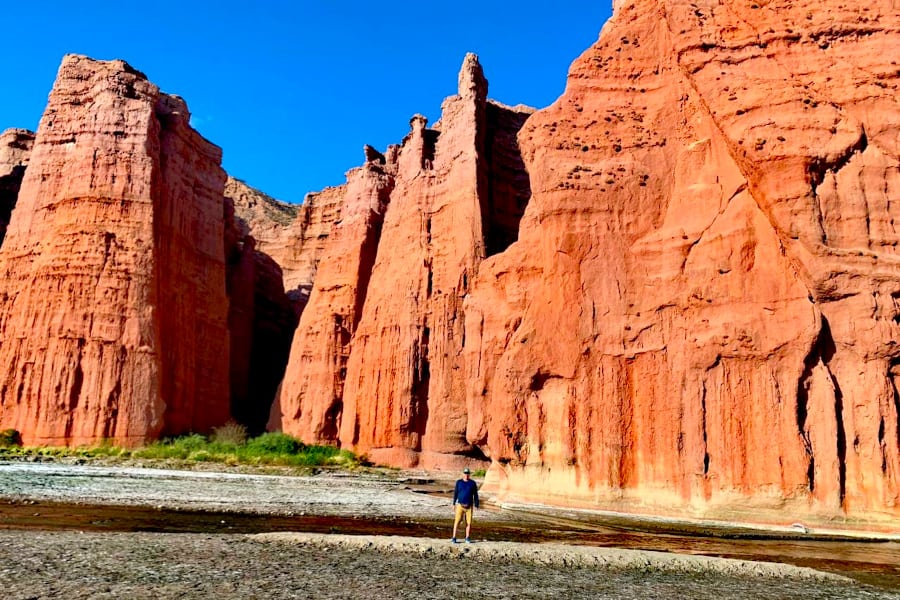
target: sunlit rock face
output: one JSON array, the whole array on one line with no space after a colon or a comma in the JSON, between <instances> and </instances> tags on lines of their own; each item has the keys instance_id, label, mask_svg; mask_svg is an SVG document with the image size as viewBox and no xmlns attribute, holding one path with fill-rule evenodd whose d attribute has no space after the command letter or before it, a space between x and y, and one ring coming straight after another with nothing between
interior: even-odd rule
<instances>
[{"instance_id":1,"label":"sunlit rock face","mask_svg":"<svg viewBox=\"0 0 900 600\"><path fill-rule=\"evenodd\" d=\"M340 221L346 186L337 186L307 194L302 204L290 204L276 200L236 179L229 177L224 192L234 206L235 222L241 235L251 235L256 241L256 249L272 258L282 268L285 291L290 298L297 314L301 313L308 299L327 240L335 223Z\"/></svg>"},{"instance_id":2,"label":"sunlit rock face","mask_svg":"<svg viewBox=\"0 0 900 600\"><path fill-rule=\"evenodd\" d=\"M863 5L814 2L699 3L620 1L596 44L572 64L564 96L529 119L518 136L534 193L522 220L517 243L481 264L464 304L467 441L485 449L494 463L487 481L504 498L675 515L790 522L800 519L884 529L900 515L898 400L900 317L900 170L900 107L897 103L900 15L891 1Z\"/></svg>"},{"instance_id":3,"label":"sunlit rock face","mask_svg":"<svg viewBox=\"0 0 900 600\"><path fill-rule=\"evenodd\" d=\"M190 115L182 99L161 93L146 77L121 61L101 62L74 55L65 57L37 133L0 256L0 427L19 429L26 444L82 444L107 439L133 445L164 435L207 430L228 420L229 363L223 230L224 173L220 167L221 152L189 126Z\"/></svg>"},{"instance_id":4,"label":"sunlit rock face","mask_svg":"<svg viewBox=\"0 0 900 600\"><path fill-rule=\"evenodd\" d=\"M403 466L444 467L485 460L481 450L466 439L466 385L462 351L465 339L462 306L479 265L489 253L499 252L515 240L521 215L530 192L515 137L531 109L506 107L487 100L487 82L475 55L468 55L459 74L459 94L444 101L441 120L430 129L424 116L413 116L409 136L383 154L367 147L365 165L348 173L339 223L332 230L322 255L311 296L296 333L280 398L281 424L285 430L312 441L337 443L367 454L374 461Z\"/></svg>"}]
</instances>

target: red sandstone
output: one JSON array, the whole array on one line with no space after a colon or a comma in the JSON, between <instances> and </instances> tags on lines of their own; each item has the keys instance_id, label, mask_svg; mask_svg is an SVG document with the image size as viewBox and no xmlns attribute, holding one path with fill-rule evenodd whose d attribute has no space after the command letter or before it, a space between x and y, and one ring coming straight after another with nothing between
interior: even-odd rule
<instances>
[{"instance_id":1,"label":"red sandstone","mask_svg":"<svg viewBox=\"0 0 900 600\"><path fill-rule=\"evenodd\" d=\"M900 258L897 252L900 137L896 55L900 17L891 2L846 6L817 2L761 2L751 5L621 1L598 42L573 64L564 96L529 120L519 136L534 194L523 219L518 243L482 266L465 306L469 440L488 449L494 464L488 482L505 498L683 515L760 520L840 520L868 527L889 527L900 514L900 462L898 416Z\"/></svg>"},{"instance_id":2,"label":"red sandstone","mask_svg":"<svg viewBox=\"0 0 900 600\"><path fill-rule=\"evenodd\" d=\"M465 58L457 96L447 99L438 125L414 116L410 135L383 155L367 147L365 165L348 173L348 184L311 195L292 221L289 210L229 182L235 213L223 212L218 151L187 127L186 107L123 64L67 57L34 144L0 262L0 426L20 428L28 442L76 443L109 437L129 443L217 424L252 401L253 344L292 327L279 300L259 311L260 301L283 297L279 268L258 250L271 252L302 311L274 416L284 429L309 441L342 444L391 465L449 468L491 459L488 483L500 498L662 514L762 521L840 522L844 526L888 529L900 514L900 304L897 195L900 188L900 114L895 100L900 72L892 62L900 18L889 1L857 8L808 2L713 5L619 0L598 42L573 64L564 96L535 115L487 101L487 83L474 56Z\"/></svg>"},{"instance_id":3,"label":"red sandstone","mask_svg":"<svg viewBox=\"0 0 900 600\"><path fill-rule=\"evenodd\" d=\"M0 134L0 244L4 238L11 214L15 205L34 142L34 133L21 129L10 129Z\"/></svg>"},{"instance_id":4,"label":"red sandstone","mask_svg":"<svg viewBox=\"0 0 900 600\"><path fill-rule=\"evenodd\" d=\"M400 147L391 147L385 157L368 147L366 166L349 174L342 211L343 220L329 238L310 302L298 328L280 398L284 429L309 440L335 442L367 454L374 461L405 466L448 467L483 459L481 452L466 440L465 382L462 361L462 301L486 251L502 249L512 241L528 191L514 137L529 111L504 107L486 100L487 85L476 57L470 54L461 69L458 95L445 100L441 122L430 130L424 117L417 115L411 121L412 130Z\"/></svg>"},{"instance_id":5,"label":"red sandstone","mask_svg":"<svg viewBox=\"0 0 900 600\"><path fill-rule=\"evenodd\" d=\"M101 62L77 56L65 57L38 131L0 258L0 426L18 429L27 444L80 444L109 439L128 445L187 431L203 431L228 420L228 362L222 200L225 175L219 166L221 152L190 128L187 107L181 99L160 93L144 76L121 61Z\"/></svg>"}]
</instances>

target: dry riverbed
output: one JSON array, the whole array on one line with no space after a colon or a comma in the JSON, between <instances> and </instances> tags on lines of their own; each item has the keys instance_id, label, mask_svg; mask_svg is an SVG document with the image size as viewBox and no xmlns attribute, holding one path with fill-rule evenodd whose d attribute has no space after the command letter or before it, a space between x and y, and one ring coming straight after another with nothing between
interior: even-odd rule
<instances>
[{"instance_id":1,"label":"dry riverbed","mask_svg":"<svg viewBox=\"0 0 900 600\"><path fill-rule=\"evenodd\" d=\"M617 523L606 526L493 508L477 511L475 545L453 545L448 542L451 479L434 479L427 474L378 471L287 476L69 464L12 462L0 464L0 584L9 598L414 598L899 598L892 569L900 556L897 543L865 544L856 542L746 538L723 539L631 529ZM781 560L782 564L697 556L692 554Z\"/></svg>"}]
</instances>

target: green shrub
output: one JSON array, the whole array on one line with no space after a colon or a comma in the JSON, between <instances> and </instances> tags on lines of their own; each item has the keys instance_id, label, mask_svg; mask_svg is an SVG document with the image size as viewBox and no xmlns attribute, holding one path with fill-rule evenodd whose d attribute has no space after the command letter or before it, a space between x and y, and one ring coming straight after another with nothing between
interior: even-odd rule
<instances>
[{"instance_id":1,"label":"green shrub","mask_svg":"<svg viewBox=\"0 0 900 600\"><path fill-rule=\"evenodd\" d=\"M199 450L191 453L187 458L190 460L200 462L212 462L216 461L219 457L213 454L206 450Z\"/></svg>"},{"instance_id":2,"label":"green shrub","mask_svg":"<svg viewBox=\"0 0 900 600\"><path fill-rule=\"evenodd\" d=\"M232 421L213 429L211 439L215 444L238 446L246 443L248 435L246 427L238 423Z\"/></svg>"},{"instance_id":3,"label":"green shrub","mask_svg":"<svg viewBox=\"0 0 900 600\"><path fill-rule=\"evenodd\" d=\"M269 432L249 440L246 444L246 448L252 453L259 454L293 455L305 452L308 447L301 441L287 434L280 432Z\"/></svg>"},{"instance_id":4,"label":"green shrub","mask_svg":"<svg viewBox=\"0 0 900 600\"><path fill-rule=\"evenodd\" d=\"M131 455L137 458L154 459L187 459L189 455L193 452L207 449L209 442L206 437L198 434L192 434L175 438L168 438L155 442L148 446L134 450Z\"/></svg>"},{"instance_id":5,"label":"green shrub","mask_svg":"<svg viewBox=\"0 0 900 600\"><path fill-rule=\"evenodd\" d=\"M8 429L0 431L0 447L9 447L22 446L22 440L20 432L14 429Z\"/></svg>"},{"instance_id":6,"label":"green shrub","mask_svg":"<svg viewBox=\"0 0 900 600\"><path fill-rule=\"evenodd\" d=\"M360 461L353 453L330 446L307 445L292 436L282 433L269 433L244 441L237 441L247 433L240 425L230 424L214 430L212 441L203 435L193 434L160 440L142 448L125 449L114 446L106 441L95 447L63 448L50 447L24 448L3 444L2 440L9 438L22 443L17 431L9 430L0 433L0 454L7 456L23 454L39 456L116 457L127 458L225 463L229 465L244 464L297 466L302 467L332 466L353 467L359 465Z\"/></svg>"},{"instance_id":7,"label":"green shrub","mask_svg":"<svg viewBox=\"0 0 900 600\"><path fill-rule=\"evenodd\" d=\"M206 448L209 442L206 436L198 434L191 434L171 439L163 440L162 444L170 444L174 447L180 448L186 450L197 450Z\"/></svg>"}]
</instances>

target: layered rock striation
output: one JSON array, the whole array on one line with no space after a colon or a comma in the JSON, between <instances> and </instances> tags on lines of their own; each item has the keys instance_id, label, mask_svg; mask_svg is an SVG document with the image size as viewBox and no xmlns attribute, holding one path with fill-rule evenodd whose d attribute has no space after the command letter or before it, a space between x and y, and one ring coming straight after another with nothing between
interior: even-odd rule
<instances>
[{"instance_id":1,"label":"layered rock striation","mask_svg":"<svg viewBox=\"0 0 900 600\"><path fill-rule=\"evenodd\" d=\"M367 147L365 166L349 172L339 222L328 237L310 301L300 320L280 397L283 429L310 441L335 442L368 454L373 460L406 466L441 467L484 457L466 438L465 374L461 358L464 339L462 304L478 266L490 251L500 251L515 239L521 214L530 192L514 136L531 110L511 108L487 101L487 82L475 55L468 55L459 76L459 94L444 101L441 121L430 130L420 114L412 118L410 135L383 155Z\"/></svg>"},{"instance_id":2,"label":"layered rock striation","mask_svg":"<svg viewBox=\"0 0 900 600\"><path fill-rule=\"evenodd\" d=\"M237 215L227 185L224 205L226 278L229 306L228 316L230 351L230 411L235 421L244 425L252 436L262 433L265 429L277 389L284 374L293 333L298 323L294 305L284 290L282 269L272 257L258 249L259 245L244 221ZM263 217L253 224L265 234L272 222Z\"/></svg>"},{"instance_id":3,"label":"layered rock striation","mask_svg":"<svg viewBox=\"0 0 900 600\"><path fill-rule=\"evenodd\" d=\"M18 429L27 444L77 444L109 439L130 445L169 434L207 430L228 420L229 366L222 203L225 174L219 166L222 152L189 127L189 112L180 97L167 95L122 61L102 62L72 55L64 59L37 134L0 257L0 426Z\"/></svg>"},{"instance_id":4,"label":"layered rock striation","mask_svg":"<svg viewBox=\"0 0 900 600\"><path fill-rule=\"evenodd\" d=\"M879 528L900 517L900 391L900 253L900 107L896 99L900 75L894 50L900 42L900 17L891 1L858 6L816 2L759 2L750 4L622 0L597 43L573 63L564 96L530 118L518 136L534 193L522 220L517 243L481 265L464 305L468 441L486 449L493 462L488 481L505 498L679 515L756 520L809 520Z\"/></svg>"},{"instance_id":5,"label":"layered rock striation","mask_svg":"<svg viewBox=\"0 0 900 600\"><path fill-rule=\"evenodd\" d=\"M270 256L282 268L284 285L298 315L302 312L308 299L322 254L329 235L335 223L340 220L346 186L338 186L307 194L301 206L278 201L234 178L229 178L224 193L234 206L235 223L241 236L251 235L256 241L257 250Z\"/></svg>"},{"instance_id":6,"label":"layered rock striation","mask_svg":"<svg viewBox=\"0 0 900 600\"><path fill-rule=\"evenodd\" d=\"M288 340L299 317L273 417L276 425L311 442L339 444L390 465L447 468L491 462L488 482L501 500L543 502L674 516L811 523L887 530L900 514L900 204L900 69L893 58L900 36L900 16L886 0L860 7L804 1L732 3L619 0L597 43L573 63L564 96L538 113L490 102L478 58L466 56L456 95L445 100L438 124L415 115L408 137L383 153L366 146L364 165L347 173L347 184L312 194L295 210L224 177L218 150L189 128L187 108L126 65L67 56L33 145L23 132L0 138L0 201L16 205L0 255L0 427L17 427L29 443L78 443L110 438L132 444L172 432L201 431L235 416L259 431L280 376Z\"/></svg>"}]
</instances>

